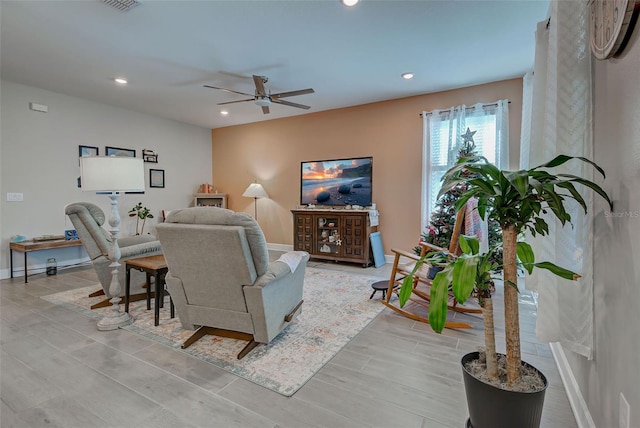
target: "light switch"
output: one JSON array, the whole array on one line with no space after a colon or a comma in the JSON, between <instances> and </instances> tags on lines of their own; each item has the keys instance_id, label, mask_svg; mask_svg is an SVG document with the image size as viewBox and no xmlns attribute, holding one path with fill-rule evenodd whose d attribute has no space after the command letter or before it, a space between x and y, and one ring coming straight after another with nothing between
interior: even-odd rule
<instances>
[{"instance_id":1,"label":"light switch","mask_svg":"<svg viewBox=\"0 0 640 428\"><path fill-rule=\"evenodd\" d=\"M8 192L7 195L7 201L10 202L24 202L23 193L14 193Z\"/></svg>"}]
</instances>

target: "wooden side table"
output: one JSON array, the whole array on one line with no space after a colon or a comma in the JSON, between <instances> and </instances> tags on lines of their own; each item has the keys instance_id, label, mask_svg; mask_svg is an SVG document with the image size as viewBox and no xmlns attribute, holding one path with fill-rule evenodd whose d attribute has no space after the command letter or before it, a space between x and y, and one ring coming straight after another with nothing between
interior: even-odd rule
<instances>
[{"instance_id":1,"label":"wooden side table","mask_svg":"<svg viewBox=\"0 0 640 428\"><path fill-rule=\"evenodd\" d=\"M14 278L13 255L14 251L24 252L24 282L28 284L27 255L29 252L78 246L82 246L81 240L77 239L75 240L57 240L33 242L32 241L14 242L10 242L10 262L11 278Z\"/></svg>"},{"instance_id":2,"label":"wooden side table","mask_svg":"<svg viewBox=\"0 0 640 428\"><path fill-rule=\"evenodd\" d=\"M132 268L146 273L147 299L147 309L150 310L150 290L151 286L150 282L152 275L155 279L154 306L154 325L159 326L159 309L163 304L165 280L165 276L168 271L165 259L163 255L156 255L125 260L126 275L125 298L125 312L129 312L130 282L131 278L130 271ZM172 319L175 315L175 309L172 301L170 299L170 315Z\"/></svg>"}]
</instances>

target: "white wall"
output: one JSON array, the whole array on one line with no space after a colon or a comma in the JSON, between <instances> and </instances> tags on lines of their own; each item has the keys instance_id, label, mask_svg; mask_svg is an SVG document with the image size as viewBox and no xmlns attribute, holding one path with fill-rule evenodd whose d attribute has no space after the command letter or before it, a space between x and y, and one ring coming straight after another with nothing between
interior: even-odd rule
<instances>
[{"instance_id":1,"label":"white wall","mask_svg":"<svg viewBox=\"0 0 640 428\"><path fill-rule=\"evenodd\" d=\"M595 281L594 296L595 330L595 357L591 362L567 351L568 360L597 427L618 427L620 393L624 394L631 407L631 427L640 427L640 285L640 81L637 73L640 68L640 42L637 27L635 37L622 58L596 62L594 71L595 93L595 161L604 168L608 178L602 183L614 202L614 211L596 217L594 263Z\"/></svg>"},{"instance_id":2,"label":"white wall","mask_svg":"<svg viewBox=\"0 0 640 428\"><path fill-rule=\"evenodd\" d=\"M0 209L0 273L3 279L9 275L9 240L12 235L21 234L30 238L47 234L63 234L65 229L74 228L64 214L64 206L70 202L85 201L97 203L107 214L111 211L108 196L81 191L76 185L79 172L78 145L99 146L100 155L104 155L105 146L111 146L135 149L140 157L143 147L158 152L158 163L145 163L147 189L144 195L124 195L120 197L121 236L135 233L135 220L127 217L127 211L140 201L151 210L155 217L145 228L145 233L151 231L162 210L189 206L200 183L212 181L211 130L180 123L2 80L0 84ZM83 250L78 247L58 250L29 253L29 267L44 266L48 257L55 257L59 266L87 257ZM148 188L149 168L165 170L165 188ZM24 202L6 202L6 192L20 192L24 194ZM29 102L48 105L48 113L35 112L29 109ZM22 253L14 253L14 266L22 269L23 263Z\"/></svg>"}]
</instances>

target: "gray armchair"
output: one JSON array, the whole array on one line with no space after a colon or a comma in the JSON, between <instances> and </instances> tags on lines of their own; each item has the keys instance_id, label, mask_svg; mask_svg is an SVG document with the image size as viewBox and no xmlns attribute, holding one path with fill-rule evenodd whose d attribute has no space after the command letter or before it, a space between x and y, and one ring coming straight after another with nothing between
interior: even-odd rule
<instances>
[{"instance_id":1,"label":"gray armchair","mask_svg":"<svg viewBox=\"0 0 640 428\"><path fill-rule=\"evenodd\" d=\"M95 269L103 290L91 296L104 294L108 297L103 301L92 306L93 309L110 305L109 287L112 279L112 269L108 268L111 263L108 254L112 242L110 233L101 226L105 223L105 214L99 207L91 203L83 202L69 203L65 208L65 212L69 217ZM121 263L125 260L140 257L162 254L162 249L159 241L152 235L138 235L118 238L118 244L121 250ZM131 269L131 293L130 302L146 298L146 293L143 293L142 285L147 283L145 274ZM118 276L121 286L121 298L124 294L125 270L123 266L119 269Z\"/></svg>"},{"instance_id":2,"label":"gray armchair","mask_svg":"<svg viewBox=\"0 0 640 428\"><path fill-rule=\"evenodd\" d=\"M215 207L195 207L171 212L166 221L156 226L157 233L163 248L168 267L166 282L183 328L197 331L181 345L184 349L206 334L230 337L250 341L238 355L239 360L260 343L268 343L280 333L301 310L304 276L309 255L304 252L288 252L280 260L270 263L265 238L257 222L247 214Z\"/></svg>"}]
</instances>

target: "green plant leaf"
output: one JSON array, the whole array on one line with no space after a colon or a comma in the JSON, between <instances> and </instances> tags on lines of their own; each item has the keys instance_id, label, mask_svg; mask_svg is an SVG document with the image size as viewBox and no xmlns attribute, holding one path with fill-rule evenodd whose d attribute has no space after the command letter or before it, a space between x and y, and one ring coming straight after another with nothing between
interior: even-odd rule
<instances>
[{"instance_id":1,"label":"green plant leaf","mask_svg":"<svg viewBox=\"0 0 640 428\"><path fill-rule=\"evenodd\" d=\"M523 199L526 195L527 191L529 182L529 175L528 171L524 170L518 170L520 171L504 172L504 176L513 187L514 187Z\"/></svg>"},{"instance_id":2,"label":"green plant leaf","mask_svg":"<svg viewBox=\"0 0 640 428\"><path fill-rule=\"evenodd\" d=\"M535 261L535 257L532 248L528 243L520 241L516 245L516 250L517 256L529 274L531 274L533 269L533 264Z\"/></svg>"},{"instance_id":3,"label":"green plant leaf","mask_svg":"<svg viewBox=\"0 0 640 428\"><path fill-rule=\"evenodd\" d=\"M409 299L411 295L413 287L413 276L409 275L403 279L401 287L398 294L399 302L401 309L406 303Z\"/></svg>"},{"instance_id":4,"label":"green plant leaf","mask_svg":"<svg viewBox=\"0 0 640 428\"><path fill-rule=\"evenodd\" d=\"M610 209L613 210L613 203L610 199L607 193L597 184L593 182L574 175L568 174L558 174L558 176L564 177L571 178L570 182L571 181L581 184L590 188L596 192L606 200L609 205Z\"/></svg>"},{"instance_id":5,"label":"green plant leaf","mask_svg":"<svg viewBox=\"0 0 640 428\"><path fill-rule=\"evenodd\" d=\"M447 311L448 289L452 279L452 265L447 265L445 269L437 273L431 285L429 309L428 317L430 325L435 332L441 333L446 323Z\"/></svg>"},{"instance_id":6,"label":"green plant leaf","mask_svg":"<svg viewBox=\"0 0 640 428\"><path fill-rule=\"evenodd\" d=\"M476 236L460 235L459 239L460 247L464 253L472 255L478 254L480 246L478 237Z\"/></svg>"},{"instance_id":7,"label":"green plant leaf","mask_svg":"<svg viewBox=\"0 0 640 428\"><path fill-rule=\"evenodd\" d=\"M479 256L475 255L463 254L456 261L453 266L452 290L458 302L463 303L470 297L475 285Z\"/></svg>"},{"instance_id":8,"label":"green plant leaf","mask_svg":"<svg viewBox=\"0 0 640 428\"><path fill-rule=\"evenodd\" d=\"M538 268L546 269L558 276L570 280L578 280L581 276L574 272L556 265L550 262L540 262L533 265Z\"/></svg>"}]
</instances>

